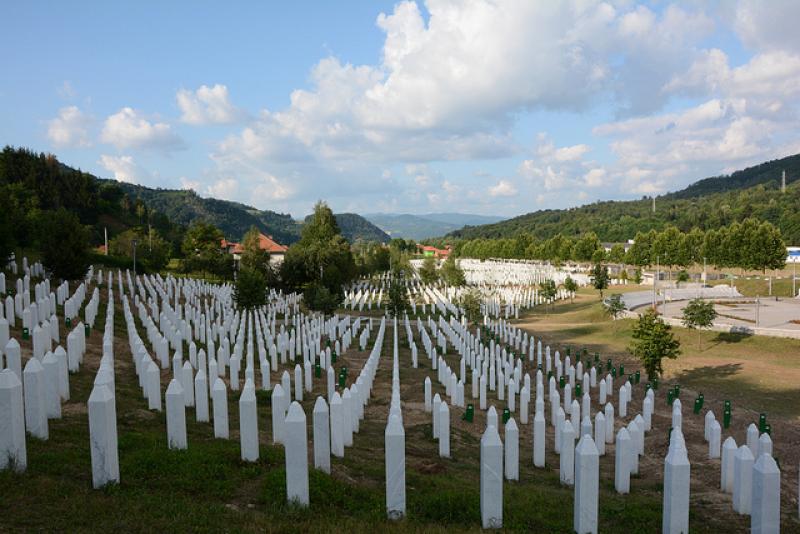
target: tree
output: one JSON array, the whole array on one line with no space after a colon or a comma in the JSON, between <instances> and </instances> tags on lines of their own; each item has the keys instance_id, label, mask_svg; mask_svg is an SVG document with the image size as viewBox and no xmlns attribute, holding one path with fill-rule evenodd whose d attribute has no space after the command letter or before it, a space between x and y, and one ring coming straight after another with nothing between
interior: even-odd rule
<instances>
[{"instance_id":1,"label":"tree","mask_svg":"<svg viewBox=\"0 0 800 534\"><path fill-rule=\"evenodd\" d=\"M390 279L390 283L387 298L387 309L392 317L399 317L409 309L410 305L404 276L399 273L393 273Z\"/></svg>"},{"instance_id":2,"label":"tree","mask_svg":"<svg viewBox=\"0 0 800 534\"><path fill-rule=\"evenodd\" d=\"M137 240L136 258L138 263L143 264L149 271L158 271L166 267L169 261L171 246L159 234L156 230L152 228L147 234L143 228L128 229L111 239L109 243L109 254L118 257L132 259L133 253L133 241Z\"/></svg>"},{"instance_id":3,"label":"tree","mask_svg":"<svg viewBox=\"0 0 800 534\"><path fill-rule=\"evenodd\" d=\"M621 244L617 243L612 246L609 252L608 257L608 261L612 263L622 264L625 260L625 247Z\"/></svg>"},{"instance_id":4,"label":"tree","mask_svg":"<svg viewBox=\"0 0 800 534\"><path fill-rule=\"evenodd\" d=\"M259 307L266 304L267 284L267 280L263 273L257 269L247 268L241 268L237 274L234 289L234 300L239 308L248 309Z\"/></svg>"},{"instance_id":5,"label":"tree","mask_svg":"<svg viewBox=\"0 0 800 534\"><path fill-rule=\"evenodd\" d=\"M567 275L563 283L564 288L570 293L571 302L574 302L574 293L578 290L578 286L574 279Z\"/></svg>"},{"instance_id":6,"label":"tree","mask_svg":"<svg viewBox=\"0 0 800 534\"><path fill-rule=\"evenodd\" d=\"M621 313L625 310L625 304L620 294L614 294L604 301L603 306L605 310L612 318L616 320Z\"/></svg>"},{"instance_id":7,"label":"tree","mask_svg":"<svg viewBox=\"0 0 800 534\"><path fill-rule=\"evenodd\" d=\"M701 328L706 328L711 327L717 315L713 302L707 302L699 298L697 298L690 301L684 309L682 318L684 326L690 329Z\"/></svg>"},{"instance_id":8,"label":"tree","mask_svg":"<svg viewBox=\"0 0 800 534\"><path fill-rule=\"evenodd\" d=\"M433 256L429 256L424 259L422 264L418 270L419 275L422 281L427 284L432 284L438 280L438 275L436 267L436 261Z\"/></svg>"},{"instance_id":9,"label":"tree","mask_svg":"<svg viewBox=\"0 0 800 534\"><path fill-rule=\"evenodd\" d=\"M689 273L684 269L683 269L678 272L677 276L677 280L678 284L685 282L688 282L690 279Z\"/></svg>"},{"instance_id":10,"label":"tree","mask_svg":"<svg viewBox=\"0 0 800 534\"><path fill-rule=\"evenodd\" d=\"M182 250L185 256L184 265L184 270L188 272L200 272L209 273L224 279L230 279L233 274L233 258L220 246L224 237L221 231L212 224L197 220L186 232L182 245Z\"/></svg>"},{"instance_id":11,"label":"tree","mask_svg":"<svg viewBox=\"0 0 800 534\"><path fill-rule=\"evenodd\" d=\"M480 292L476 289L471 289L461 293L457 303L464 312L468 321L474 324L479 322L481 319L481 308L482 300Z\"/></svg>"},{"instance_id":12,"label":"tree","mask_svg":"<svg viewBox=\"0 0 800 534\"><path fill-rule=\"evenodd\" d=\"M440 270L440 277L449 285L459 287L467 284L464 272L457 264L454 256L452 253L444 262Z\"/></svg>"},{"instance_id":13,"label":"tree","mask_svg":"<svg viewBox=\"0 0 800 534\"><path fill-rule=\"evenodd\" d=\"M282 281L291 288L303 290L305 303L312 309L329 313L336 309L343 299L343 286L357 277L358 271L349 243L343 237L332 211L325 203L320 201L315 205L314 212L307 220L303 227L300 240L289 247L280 270Z\"/></svg>"},{"instance_id":14,"label":"tree","mask_svg":"<svg viewBox=\"0 0 800 534\"><path fill-rule=\"evenodd\" d=\"M642 271L641 268L637 268L634 272L634 274L633 281L637 284L641 284L643 279L642 275Z\"/></svg>"},{"instance_id":15,"label":"tree","mask_svg":"<svg viewBox=\"0 0 800 534\"><path fill-rule=\"evenodd\" d=\"M89 246L89 238L87 228L80 223L78 216L63 208L53 211L47 211L41 212L38 223L38 238L44 267L53 277L63 280L78 280L84 277L90 265Z\"/></svg>"},{"instance_id":16,"label":"tree","mask_svg":"<svg viewBox=\"0 0 800 534\"><path fill-rule=\"evenodd\" d=\"M261 231L253 225L243 237L242 242L242 253L239 261L240 269L250 269L262 272L270 269L270 256L268 251L261 249L260 242Z\"/></svg>"},{"instance_id":17,"label":"tree","mask_svg":"<svg viewBox=\"0 0 800 534\"><path fill-rule=\"evenodd\" d=\"M639 318L634 326L632 334L633 341L629 347L631 354L641 360L650 381L657 378L663 373L662 362L663 358L676 359L680 353L680 343L674 336L670 326L663 321L652 308L648 308Z\"/></svg>"},{"instance_id":18,"label":"tree","mask_svg":"<svg viewBox=\"0 0 800 534\"><path fill-rule=\"evenodd\" d=\"M540 296L544 298L546 303L546 311L547 309L547 304L551 302L555 297L557 293L557 288L555 282L551 279L546 279L540 283L540 290L539 292Z\"/></svg>"},{"instance_id":19,"label":"tree","mask_svg":"<svg viewBox=\"0 0 800 534\"><path fill-rule=\"evenodd\" d=\"M601 300L603 297L603 291L608 288L609 280L609 273L607 267L597 263L593 267L590 273L594 289L599 290Z\"/></svg>"},{"instance_id":20,"label":"tree","mask_svg":"<svg viewBox=\"0 0 800 534\"><path fill-rule=\"evenodd\" d=\"M594 259L593 258L595 254L598 250L603 250L600 241L594 232L589 232L576 241L573 248L573 259L579 262L587 262Z\"/></svg>"}]
</instances>

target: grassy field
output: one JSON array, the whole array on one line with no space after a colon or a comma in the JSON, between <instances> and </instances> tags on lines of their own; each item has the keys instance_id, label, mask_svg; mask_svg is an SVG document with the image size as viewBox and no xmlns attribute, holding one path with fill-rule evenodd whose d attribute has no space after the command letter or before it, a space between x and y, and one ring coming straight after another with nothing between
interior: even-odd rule
<instances>
[{"instance_id":1,"label":"grassy field","mask_svg":"<svg viewBox=\"0 0 800 534\"><path fill-rule=\"evenodd\" d=\"M22 474L0 473L0 531L93 531L117 529L129 532L169 531L296 532L443 532L480 530L478 450L485 417L478 409L473 424L460 420L463 409L451 407L451 459L439 458L437 443L432 439L430 417L423 409L423 377L434 376L420 346L420 369L411 369L409 348L401 346L401 393L406 437L408 518L398 523L385 520L383 438L390 387L392 330L388 329L372 396L353 447L347 448L344 459L332 459L332 475L310 471L310 509L286 505L283 447L271 445L271 412L268 392L259 392L260 461L246 464L239 459L237 394L229 392L231 440L214 440L211 424L194 422L194 409L187 409L188 451L168 451L164 414L148 411L132 366L121 308L117 302L115 359L121 484L100 490L92 490L86 402L100 358L104 303L98 315L98 327L88 339L88 352L80 373L71 376L71 400L64 405L62 420L51 420L49 441L28 438L28 471ZM508 531L572 532L573 489L559 484L557 456L552 451L552 429L548 428L546 470L535 470L531 464L530 425L520 426L520 482L504 484L505 526ZM669 417L667 407L658 402L653 431L648 438L640 475L632 479L632 493L623 497L613 491L613 445L601 463L600 531L656 533L661 527L661 476ZM630 323L610 323L595 304L594 297L582 294L574 304L559 304L551 314L533 314L520 320L553 342L602 347L604 357L620 346ZM749 523L721 504L712 480L707 485L693 460L692 532L745 532ZM348 381L354 381L368 354L352 349L336 363L352 369ZM303 405L309 420L309 448L311 444L311 410L315 397L325 389L324 379L314 379L313 395L306 394ZM687 415L686 438L699 431ZM797 531L797 522L784 521L784 532ZM634 389L634 405L640 405L643 388ZM449 366L457 368L456 354L447 355ZM682 383L694 383L702 379L686 376ZM170 373L164 372L161 385L166 388ZM29 357L29 342L23 343L24 358ZM723 350L712 347L707 350L719 355ZM444 391L435 383L434 392ZM684 372L671 367L669 373Z\"/></svg>"}]
</instances>

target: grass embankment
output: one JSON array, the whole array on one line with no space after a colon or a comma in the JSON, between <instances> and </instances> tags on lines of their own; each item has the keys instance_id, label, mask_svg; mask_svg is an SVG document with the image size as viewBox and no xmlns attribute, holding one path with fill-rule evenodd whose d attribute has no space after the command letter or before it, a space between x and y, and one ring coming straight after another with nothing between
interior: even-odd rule
<instances>
[{"instance_id":1,"label":"grass embankment","mask_svg":"<svg viewBox=\"0 0 800 534\"><path fill-rule=\"evenodd\" d=\"M712 390L721 395L748 406L753 410L770 412L800 419L800 340L713 332L674 327L673 331L681 343L682 354L675 360L664 360L665 377L700 391ZM519 321L519 325L543 334L549 343L559 345L585 346L591 351L626 359L634 320L630 319L611 320L602 309L596 291L582 290L574 303L561 303L548 313L538 309L527 314Z\"/></svg>"}]
</instances>

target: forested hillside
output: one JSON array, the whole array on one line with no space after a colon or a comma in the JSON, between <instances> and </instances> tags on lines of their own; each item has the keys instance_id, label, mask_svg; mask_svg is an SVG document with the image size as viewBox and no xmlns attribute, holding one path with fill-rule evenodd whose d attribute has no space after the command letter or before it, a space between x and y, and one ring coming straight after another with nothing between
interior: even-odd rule
<instances>
[{"instance_id":1,"label":"forested hillside","mask_svg":"<svg viewBox=\"0 0 800 534\"><path fill-rule=\"evenodd\" d=\"M637 232L646 232L652 229L661 231L669 225L687 233L695 227L701 230L714 229L752 217L770 222L779 228L787 244L800 244L800 154L766 163L734 173L730 176L705 179L681 191L656 197L656 212L652 213L652 202L649 198L633 201L605 201L570 209L537 211L494 224L466 228L451 233L446 237L464 239L513 237L524 232L540 239L547 239L556 235L577 236L593 231L601 241L620 242L633 238ZM785 194L780 191L781 171L786 169L788 188Z\"/></svg>"}]
</instances>

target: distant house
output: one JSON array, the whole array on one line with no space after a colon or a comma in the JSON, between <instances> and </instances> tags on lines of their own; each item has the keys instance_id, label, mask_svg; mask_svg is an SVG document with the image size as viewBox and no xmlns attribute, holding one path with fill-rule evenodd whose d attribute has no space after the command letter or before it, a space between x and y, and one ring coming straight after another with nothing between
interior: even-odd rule
<instances>
[{"instance_id":1,"label":"distant house","mask_svg":"<svg viewBox=\"0 0 800 534\"><path fill-rule=\"evenodd\" d=\"M446 259L450 255L452 251L452 247L448 245L443 249L439 249L435 247L426 245L417 244L417 249L420 254L426 257L433 257L437 258Z\"/></svg>"},{"instance_id":2,"label":"distant house","mask_svg":"<svg viewBox=\"0 0 800 534\"><path fill-rule=\"evenodd\" d=\"M270 256L270 264L276 266L283 262L284 257L288 247L278 243L270 236L260 233L259 236L259 248L264 251L268 252ZM228 253L233 255L234 261L239 261L244 250L243 246L239 243L221 239L221 248Z\"/></svg>"}]
</instances>

